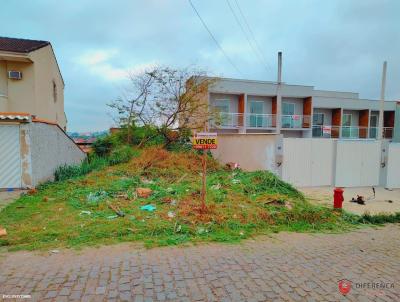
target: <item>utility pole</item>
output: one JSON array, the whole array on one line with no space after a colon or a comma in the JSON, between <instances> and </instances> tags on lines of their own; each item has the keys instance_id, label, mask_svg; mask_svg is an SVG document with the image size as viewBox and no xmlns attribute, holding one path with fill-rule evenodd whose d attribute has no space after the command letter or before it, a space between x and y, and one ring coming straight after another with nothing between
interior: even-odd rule
<instances>
[{"instance_id":1,"label":"utility pole","mask_svg":"<svg viewBox=\"0 0 400 302\"><path fill-rule=\"evenodd\" d=\"M276 130L277 134L281 134L281 116L282 100L281 93L282 73L282 52L278 52L278 69L277 88L277 98L276 103L277 101L276 108Z\"/></svg>"},{"instance_id":2,"label":"utility pole","mask_svg":"<svg viewBox=\"0 0 400 302\"><path fill-rule=\"evenodd\" d=\"M387 63L385 60L383 64L382 76L381 89L380 108L379 114L378 133L378 139L381 140L383 139L384 123L384 109L385 93L386 79Z\"/></svg>"}]
</instances>

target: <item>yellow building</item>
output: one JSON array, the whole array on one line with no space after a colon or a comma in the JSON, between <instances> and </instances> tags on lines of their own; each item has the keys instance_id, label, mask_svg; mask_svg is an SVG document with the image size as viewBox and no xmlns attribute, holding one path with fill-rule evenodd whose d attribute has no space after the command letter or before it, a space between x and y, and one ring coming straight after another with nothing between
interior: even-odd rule
<instances>
[{"instance_id":1,"label":"yellow building","mask_svg":"<svg viewBox=\"0 0 400 302\"><path fill-rule=\"evenodd\" d=\"M20 113L29 114L39 120L44 120L58 124L62 129L66 130L67 122L64 110L64 82L52 47L50 42L43 41L0 37L0 113Z\"/></svg>"}]
</instances>

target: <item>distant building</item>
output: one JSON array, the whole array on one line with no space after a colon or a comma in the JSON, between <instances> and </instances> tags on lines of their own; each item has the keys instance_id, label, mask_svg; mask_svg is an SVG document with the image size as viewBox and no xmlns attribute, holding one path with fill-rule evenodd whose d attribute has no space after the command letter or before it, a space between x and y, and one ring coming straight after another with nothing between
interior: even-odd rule
<instances>
[{"instance_id":1,"label":"distant building","mask_svg":"<svg viewBox=\"0 0 400 302\"><path fill-rule=\"evenodd\" d=\"M93 142L97 139L92 137L93 138L86 138L88 139L82 138L75 138L74 141L81 149L83 151L86 153L88 153L92 150L92 146Z\"/></svg>"}]
</instances>

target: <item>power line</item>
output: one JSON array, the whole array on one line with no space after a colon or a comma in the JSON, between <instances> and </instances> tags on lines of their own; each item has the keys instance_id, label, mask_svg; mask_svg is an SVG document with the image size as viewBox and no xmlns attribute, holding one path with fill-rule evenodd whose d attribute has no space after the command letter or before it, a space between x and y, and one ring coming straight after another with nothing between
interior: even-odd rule
<instances>
[{"instance_id":1,"label":"power line","mask_svg":"<svg viewBox=\"0 0 400 302\"><path fill-rule=\"evenodd\" d=\"M206 24L193 4L191 0L188 0L191 6L200 20L202 24L209 34L217 46L221 51L226 58L236 71L242 76L243 76L243 74L229 57L221 46L216 39Z\"/></svg>"},{"instance_id":2,"label":"power line","mask_svg":"<svg viewBox=\"0 0 400 302\"><path fill-rule=\"evenodd\" d=\"M265 65L269 68L269 64L266 61L260 46L256 39L254 34L239 4L237 0L234 0L237 7L241 16L245 23L247 28L251 35L255 45L256 46L260 56L261 56Z\"/></svg>"},{"instance_id":3,"label":"power line","mask_svg":"<svg viewBox=\"0 0 400 302\"><path fill-rule=\"evenodd\" d=\"M232 6L231 5L229 0L226 0L226 1L231 12L244 35L249 45L253 51L260 63L265 66L265 67L268 71L268 68L263 59L260 55L255 48L253 44L250 40L248 35L239 19Z\"/></svg>"}]
</instances>

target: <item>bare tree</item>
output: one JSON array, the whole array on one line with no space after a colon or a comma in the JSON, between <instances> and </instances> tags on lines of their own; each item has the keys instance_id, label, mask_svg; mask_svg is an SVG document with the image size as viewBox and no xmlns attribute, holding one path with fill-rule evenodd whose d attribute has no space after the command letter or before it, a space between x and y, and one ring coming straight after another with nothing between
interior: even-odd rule
<instances>
[{"instance_id":1,"label":"bare tree","mask_svg":"<svg viewBox=\"0 0 400 302\"><path fill-rule=\"evenodd\" d=\"M168 67L157 66L147 71L134 75L130 74L130 89L127 97L118 99L109 105L116 110L122 124L128 125L128 142L130 142L130 134L129 129L133 122L137 124L148 126L155 126L159 134L164 137L166 144L170 143L177 135L171 135L185 129L190 129L190 130L202 128L207 121L211 118L212 114L209 110L207 100L208 86L214 81L204 75L206 74L190 68L180 69L175 69Z\"/></svg>"}]
</instances>

